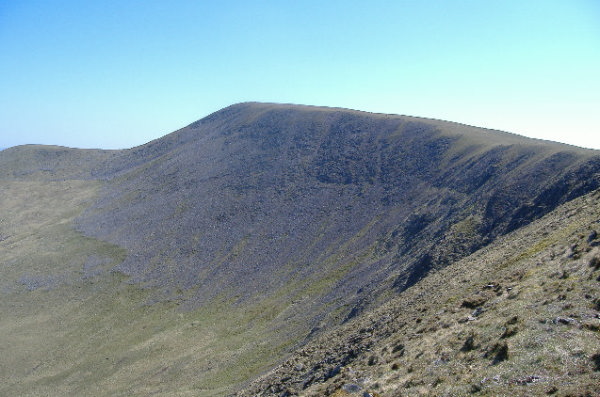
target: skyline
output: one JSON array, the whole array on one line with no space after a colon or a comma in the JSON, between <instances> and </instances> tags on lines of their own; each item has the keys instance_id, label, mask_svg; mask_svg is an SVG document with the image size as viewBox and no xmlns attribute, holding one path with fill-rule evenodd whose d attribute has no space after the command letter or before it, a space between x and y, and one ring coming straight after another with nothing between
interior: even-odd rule
<instances>
[{"instance_id":1,"label":"skyline","mask_svg":"<svg viewBox=\"0 0 600 397\"><path fill-rule=\"evenodd\" d=\"M600 4L592 0L483 3L472 1L376 1L363 3L302 1L288 4L264 1L211 3L183 1L168 5L159 1L128 1L112 4L33 0L28 2L4 1L0 6L0 148L33 143L75 147L112 149L136 146L168 134L233 103L250 101L288 103L335 107L440 119L600 150Z\"/></svg>"}]
</instances>

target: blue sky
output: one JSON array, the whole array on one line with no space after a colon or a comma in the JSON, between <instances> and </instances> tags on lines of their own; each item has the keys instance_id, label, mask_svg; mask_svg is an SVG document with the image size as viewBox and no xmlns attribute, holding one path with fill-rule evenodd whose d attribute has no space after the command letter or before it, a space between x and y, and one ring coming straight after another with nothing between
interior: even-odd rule
<instances>
[{"instance_id":1,"label":"blue sky","mask_svg":"<svg viewBox=\"0 0 600 397\"><path fill-rule=\"evenodd\" d=\"M29 143L54 144L75 147L123 148L139 145L178 129L221 108L237 102L256 101L311 104L443 119L600 149L600 0L486 1L450 0L292 1L139 1L1 0L0 5L0 148Z\"/></svg>"}]
</instances>

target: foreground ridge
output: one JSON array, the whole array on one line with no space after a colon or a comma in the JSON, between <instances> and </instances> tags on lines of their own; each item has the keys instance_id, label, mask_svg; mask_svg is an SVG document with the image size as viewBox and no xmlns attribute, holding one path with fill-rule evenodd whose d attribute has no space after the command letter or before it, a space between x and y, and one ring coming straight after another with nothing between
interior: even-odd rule
<instances>
[{"instance_id":1,"label":"foreground ridge","mask_svg":"<svg viewBox=\"0 0 600 397\"><path fill-rule=\"evenodd\" d=\"M555 395L598 396L600 390L600 190L561 207L538 221L505 237L455 264L427 277L382 307L326 334L296 352L275 370L256 381L237 396L335 396L368 395L373 396L512 395L516 396Z\"/></svg>"}]
</instances>

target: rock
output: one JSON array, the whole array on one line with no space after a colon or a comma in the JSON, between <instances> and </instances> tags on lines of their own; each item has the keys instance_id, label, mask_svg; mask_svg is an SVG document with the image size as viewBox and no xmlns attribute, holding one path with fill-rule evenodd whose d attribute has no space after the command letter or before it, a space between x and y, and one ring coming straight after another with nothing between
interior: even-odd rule
<instances>
[{"instance_id":1,"label":"rock","mask_svg":"<svg viewBox=\"0 0 600 397\"><path fill-rule=\"evenodd\" d=\"M466 299L462 302L461 307L469 308L470 309L474 309L484 304L488 299L489 298L479 295L475 295Z\"/></svg>"},{"instance_id":2,"label":"rock","mask_svg":"<svg viewBox=\"0 0 600 397\"><path fill-rule=\"evenodd\" d=\"M379 361L377 357L373 355L374 356L370 356L368 360L368 365L371 366L372 366L378 363Z\"/></svg>"},{"instance_id":3,"label":"rock","mask_svg":"<svg viewBox=\"0 0 600 397\"><path fill-rule=\"evenodd\" d=\"M343 368L339 365L333 368L326 374L325 379L328 379L333 377L337 375L341 372L341 368Z\"/></svg>"},{"instance_id":4,"label":"rock","mask_svg":"<svg viewBox=\"0 0 600 397\"><path fill-rule=\"evenodd\" d=\"M352 383L347 383L342 386L342 388L345 392L350 393L357 393L361 391L362 389L362 387L356 384Z\"/></svg>"},{"instance_id":5,"label":"rock","mask_svg":"<svg viewBox=\"0 0 600 397\"><path fill-rule=\"evenodd\" d=\"M523 386L531 383L535 383L542 379L538 376L534 375L530 375L522 378L516 379L511 380L510 383Z\"/></svg>"},{"instance_id":6,"label":"rock","mask_svg":"<svg viewBox=\"0 0 600 397\"><path fill-rule=\"evenodd\" d=\"M508 345L504 342L505 343L497 343L493 346L486 352L485 357L489 357L493 356L492 364L497 364L508 359L509 353L508 349Z\"/></svg>"},{"instance_id":7,"label":"rock","mask_svg":"<svg viewBox=\"0 0 600 397\"><path fill-rule=\"evenodd\" d=\"M593 355L590 358L594 366L594 371L600 371L600 353L597 353Z\"/></svg>"},{"instance_id":8,"label":"rock","mask_svg":"<svg viewBox=\"0 0 600 397\"><path fill-rule=\"evenodd\" d=\"M463 345L460 350L461 351L466 352L474 350L475 348L474 338L475 336L474 334L470 334L465 341Z\"/></svg>"},{"instance_id":9,"label":"rock","mask_svg":"<svg viewBox=\"0 0 600 397\"><path fill-rule=\"evenodd\" d=\"M477 307L471 314L472 317L477 317L485 311L480 307Z\"/></svg>"},{"instance_id":10,"label":"rock","mask_svg":"<svg viewBox=\"0 0 600 397\"><path fill-rule=\"evenodd\" d=\"M553 321L554 324L558 324L571 325L576 323L576 320L572 318L568 317L556 317Z\"/></svg>"},{"instance_id":11,"label":"rock","mask_svg":"<svg viewBox=\"0 0 600 397\"><path fill-rule=\"evenodd\" d=\"M600 269L600 257L596 256L595 256L591 258L588 265L596 270Z\"/></svg>"},{"instance_id":12,"label":"rock","mask_svg":"<svg viewBox=\"0 0 600 397\"><path fill-rule=\"evenodd\" d=\"M510 319L505 323L505 327L500 339L503 339L508 338L515 335L518 331L518 326L514 325L517 321L517 317L515 315L514 317Z\"/></svg>"},{"instance_id":13,"label":"rock","mask_svg":"<svg viewBox=\"0 0 600 397\"><path fill-rule=\"evenodd\" d=\"M393 353L397 353L396 356L399 357L403 356L405 352L405 345L401 343L398 344L393 347L392 352Z\"/></svg>"}]
</instances>

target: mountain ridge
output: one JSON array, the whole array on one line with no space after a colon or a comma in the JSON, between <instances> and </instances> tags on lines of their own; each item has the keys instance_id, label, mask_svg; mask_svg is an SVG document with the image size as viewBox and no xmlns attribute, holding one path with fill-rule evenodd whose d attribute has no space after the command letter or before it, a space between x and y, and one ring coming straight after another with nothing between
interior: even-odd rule
<instances>
[{"instance_id":1,"label":"mountain ridge","mask_svg":"<svg viewBox=\"0 0 600 397\"><path fill-rule=\"evenodd\" d=\"M6 264L0 289L6 295L5 304L27 307L23 314L29 323L51 321L52 353L40 348L39 361L58 356L66 369L43 365L43 379L21 374L19 378L69 393L115 382L114 391L124 395L141 394L147 370L160 381L149 389L196 390L199 395L223 395L330 328L366 313L434 273L600 186L600 152L447 122L339 109L290 105L244 103L227 107L161 138L130 149L113 151L37 146L11 148L0 152L0 184L4 192L0 228L3 259ZM50 308L64 303L61 293L71 296L68 308L82 300L91 303L60 312L58 324L42 316L33 303ZM14 367L31 374L36 364L16 350ZM106 337L97 334L86 318L99 313ZM90 331L104 358L88 350L85 335ZM19 329L25 320L15 314L3 329ZM71 324L74 342L63 339L62 324ZM161 342L170 364L161 363L157 342ZM51 379L57 372L71 380L61 385ZM124 370L135 373L136 383L121 377ZM200 350L213 346L210 359ZM97 376L77 368L96 368ZM37 333L26 331L37 344ZM63 364L69 356L75 364ZM6 332L0 337L13 340Z\"/></svg>"},{"instance_id":2,"label":"mountain ridge","mask_svg":"<svg viewBox=\"0 0 600 397\"><path fill-rule=\"evenodd\" d=\"M247 385L236 396L348 396L369 394L375 396L418 395L511 395L515 396L560 395L596 396L600 391L600 352L598 348L600 321L599 281L600 275L600 238L597 230L600 217L600 190L563 205L551 213L525 227L500 238L488 246L424 279L371 312L327 332L296 351L285 361Z\"/></svg>"},{"instance_id":3,"label":"mountain ridge","mask_svg":"<svg viewBox=\"0 0 600 397\"><path fill-rule=\"evenodd\" d=\"M217 112L198 122L193 123L188 127L168 136L169 140L166 142L163 140L158 140L150 143L150 144L133 149L134 151L138 151L142 153L142 156L150 156L151 160L149 161L153 161L157 159L161 156L168 156L167 151L163 152L164 147L170 147L178 142L183 142L183 145L188 145L196 138L198 133L197 129L204 123L213 121L209 128L213 131L218 131L219 129L223 129L222 123L232 123L231 119L234 120L239 124L235 127L239 130L233 133L238 135L234 139L244 140L244 144L235 148L235 152L231 154L228 154L229 152L224 153L221 158L214 156L212 160L209 156L213 156L213 153L219 150L226 150L223 148L232 143L228 141L226 136L221 135L213 138L221 141L212 149L212 153L205 153L204 156L209 157L208 159L199 159L204 162L202 166L202 171L199 170L190 177L188 184L192 184L196 182L193 178L197 178L199 173L203 171L206 175L205 178L211 179L209 178L226 179L228 176L223 176L217 173L207 174L206 171L206 166L211 167L211 161L219 161L224 165L219 169L228 168L230 174L242 173L242 175L246 173L245 180L238 179L230 182L227 182L229 190L234 194L244 195L244 189L257 189L268 188L272 184L272 179L276 180L279 179L277 189L281 190L281 186L286 183L286 171L282 170L278 172L273 172L268 176L271 178L261 178L259 174L265 172L265 168L269 165L264 161L276 161L281 155L280 150L292 150L288 156L292 156L284 158L281 167L287 167L290 161L298 161L296 156L301 155L300 150L311 151L312 149L313 153L308 153L308 165L298 164L299 168L299 173L289 176L288 174L288 178L293 178L297 175L301 178L308 174L312 173L311 177L317 179L317 184L313 184L313 189L318 188L336 187L343 186L355 186L357 185L370 187L373 183L373 179L378 177L374 174L380 171L384 178L388 179L382 181L386 186L391 186L390 190L394 188L396 192L389 194L388 192L386 200L397 200L397 187L403 183L402 178L406 180L405 185L412 183L411 181L415 181L415 183L422 183L422 179L428 178L426 174L421 178L411 178L412 174L406 178L405 174L410 173L415 174L424 172L423 166L427 164L427 158L418 159L418 163L414 162L410 163L402 163L402 159L391 159L391 165L380 165L369 163L364 164L364 162L360 157L356 157L351 153L344 153L343 150L337 150L336 147L338 143L345 144L348 149L344 150L353 151L357 151L359 152L365 148L357 147L351 140L346 142L338 142L337 139L344 139L344 135L349 128L360 128L362 126L344 126L345 132L338 136L333 136L329 135L326 139L330 141L318 145L321 147L315 147L306 149L306 146L310 144L301 140L307 138L303 136L305 130L301 130L296 133L295 131L293 139L300 141L290 143L282 141L277 141L280 135L271 135L274 134L280 134L274 131L282 130L278 123L285 125L290 125L282 123L292 123L294 119L294 115L286 116L284 112L296 111L295 107L268 105L260 105L254 104L250 105L236 105L226 108L221 112ZM440 138L433 136L437 132L433 131L428 133L432 135L431 141L424 143L418 142L424 139L423 138L424 133L420 130L426 128L419 124L415 126L409 123L409 128L414 127L415 131L410 131L403 137L410 137L415 144L420 144L421 146L414 152L417 154L409 153L406 157L415 157L416 155L420 155L419 150L423 152L429 151L426 155L440 156L440 151L444 151L446 146L448 144L445 138ZM584 153L588 156L591 156L593 152L586 151L582 152L577 151L571 152L571 147L565 150L561 153L557 153L553 152L557 146L564 150L567 147L550 145L553 147L548 153L549 159L541 159L546 162L543 166L548 168L564 166L577 157L572 153L577 152L577 154ZM319 108L316 110L310 107L302 108L301 107L302 117L306 117L305 113L311 114L316 111L318 113L315 117L321 117L316 120L322 123L322 117L342 117L340 118L348 117L352 118L352 116L348 116L346 112L340 111L336 109L328 109L324 112ZM492 163L491 166L494 166L493 161L508 161L499 159L506 153L509 155L516 156L508 152L512 149L501 146L496 148L493 144L493 149L489 150L484 154L488 157L483 157L477 160L477 162L487 161ZM247 122L245 118L242 126L239 121L242 117L238 114L241 112L247 112L248 116L244 116L251 119L248 121L251 123L258 119L262 129L261 135L247 136L243 130L249 127L246 127ZM398 129L397 124L389 125L389 118L395 122L398 120L390 116L382 116L382 119L376 119L381 124L376 127L377 131L381 131L382 128L388 128L390 132L388 134L393 133L390 131ZM532 156L532 152L528 152L527 149L523 149L519 148L521 154L515 155L521 157L513 157L508 160L517 163L520 161L525 163L524 165L518 164L518 166L527 166L526 162L530 160L527 159ZM177 164L165 160L162 164L172 167L171 173L178 173L185 167L194 166L187 162L184 164ZM235 158L235 156L244 156L244 159L242 160L232 168L232 163L225 163L222 158ZM396 176L397 180L395 181L389 177L391 169L397 168L400 167L404 167L402 173ZM246 171L247 165L254 164L259 163L259 167L256 167L256 171L253 171L255 176L250 175L251 173ZM594 179L593 174L589 170L586 174L590 175L590 184L594 185L586 188L590 190L599 183ZM360 180L355 183L352 183L353 173L355 173L357 177L361 178L368 174L367 181ZM454 156L445 161L451 162L455 167L461 157L460 156ZM187 157L185 158L198 159L201 157L196 153L188 153L192 150L188 150ZM465 172L478 172L475 166L471 163L465 170ZM309 158L311 155L321 156L321 159L328 159L319 164L320 158L314 159ZM526 142L534 147L538 147L538 142L531 141L527 140ZM314 152L318 152L324 145L328 146L322 154L314 153ZM181 150L178 155L183 155L182 152L186 149L177 149L177 147L184 147L182 146L174 146L175 151ZM352 114L358 114L358 117L367 117L363 113L357 112L352 112ZM183 179L181 173L178 174L178 183L182 183L181 180ZM283 120L269 120L269 117L279 117ZM443 175L440 177L447 180L452 175ZM461 160L463 161L468 162L470 154ZM160 174L164 170L157 168L155 173ZM519 215L518 219L527 219L527 216ZM247 154L251 147L253 147L254 153ZM521 210L525 212L527 211L532 212L533 210L525 208ZM255 178L255 182L249 182L246 181L251 178ZM459 180L454 185L460 185L464 182ZM350 124L354 122L360 123L360 120L358 121L353 120L348 122ZM380 149L376 147L369 150L380 151ZM159 154L147 154L158 150ZM490 204L488 211L494 211ZM318 171L314 172L314 168L322 168ZM485 183L484 179L475 183ZM471 169L475 167L475 171L469 171L469 166ZM293 188L288 190L288 194L293 194L296 192L289 193ZM231 124L227 124L226 128L231 128ZM341 162L346 162L347 165L343 164L339 167ZM440 180L432 182L435 183L440 184ZM319 139L317 134L314 140L315 141ZM367 128L369 128L368 124L361 128ZM260 107L260 113L255 109ZM381 168L387 166L390 170ZM560 185L566 185L561 180ZM254 128L257 127L253 124L249 124ZM371 142L366 144L369 145L374 146ZM201 150L201 146L194 150ZM333 162L330 160L334 157L336 157ZM539 172L547 172L549 171L542 170ZM539 205L544 205L548 203L536 204ZM232 116L231 113L232 113L239 116ZM597 168L597 164L591 166ZM378 166L381 170L375 170ZM515 173L520 172L516 168ZM165 183L162 179L159 183ZM151 183L157 184L157 180ZM411 169L405 170L406 166ZM500 205L502 204L492 203L495 205ZM361 132L357 135L365 134ZM358 167L353 166L358 163ZM493 169L488 172L493 173ZM344 116L338 116L338 113L342 115ZM235 208L231 210L236 212ZM159 149L155 147L159 145ZM474 149L470 149L472 153ZM273 166L272 162L269 166ZM556 165L551 163L559 163ZM180 185L177 189L181 189ZM236 205L232 203L231 206ZM355 139L361 139L360 137ZM481 143L477 142L475 143L479 144ZM410 144L406 145L410 147ZM596 164L598 161L596 158ZM396 181L400 179L400 182ZM384 191L386 188L384 185ZM428 188L425 185L424 188ZM475 185L474 188L478 188ZM528 215L532 217L532 214ZM514 225L510 227L516 227ZM271 109L275 108L275 110Z\"/></svg>"}]
</instances>

